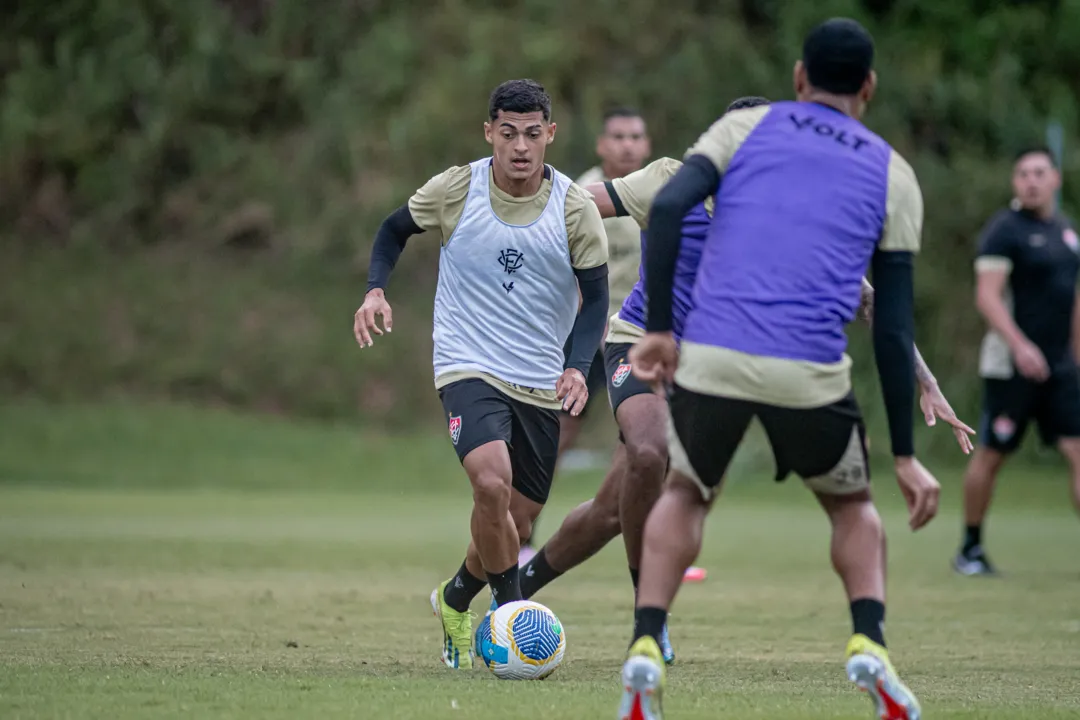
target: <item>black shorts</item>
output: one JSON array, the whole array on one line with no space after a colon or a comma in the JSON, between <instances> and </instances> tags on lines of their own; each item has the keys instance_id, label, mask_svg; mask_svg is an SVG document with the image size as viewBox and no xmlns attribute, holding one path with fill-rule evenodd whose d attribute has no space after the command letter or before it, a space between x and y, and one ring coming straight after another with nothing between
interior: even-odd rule
<instances>
[{"instance_id":1,"label":"black shorts","mask_svg":"<svg viewBox=\"0 0 1080 720\"><path fill-rule=\"evenodd\" d=\"M687 390L676 385L670 396L671 422L669 437L669 453L672 467L695 480L708 500L719 485L752 419L757 416L765 429L776 463L776 481L783 481L792 471L800 476L812 490L823 494L840 495L853 493L868 488L870 477L863 419L853 393L829 405L808 409L779 407L755 402L702 394Z\"/></svg>"},{"instance_id":2,"label":"black shorts","mask_svg":"<svg viewBox=\"0 0 1080 720\"><path fill-rule=\"evenodd\" d=\"M629 358L629 353L634 344L628 343L615 343L606 345L605 352L605 361L607 390L610 404L613 413L617 412L619 406L626 400L636 395L653 393L651 387L632 373Z\"/></svg>"},{"instance_id":3,"label":"black shorts","mask_svg":"<svg viewBox=\"0 0 1080 720\"><path fill-rule=\"evenodd\" d=\"M1058 439L1080 437L1080 378L1074 365L1055 370L1045 383L1034 383L1019 375L1006 380L988 379L984 381L984 404L979 435L981 441L986 447L1005 454L1015 451L1020 445L1030 420L1036 420L1041 440L1047 445L1053 445Z\"/></svg>"},{"instance_id":4,"label":"black shorts","mask_svg":"<svg viewBox=\"0 0 1080 720\"><path fill-rule=\"evenodd\" d=\"M448 419L448 429L457 454L461 462L474 449L489 442L500 440L507 442L512 465L512 486L528 499L543 504L547 501L555 471L560 434L559 411L533 405L511 398L483 380L472 378L451 383L438 391Z\"/></svg>"}]
</instances>

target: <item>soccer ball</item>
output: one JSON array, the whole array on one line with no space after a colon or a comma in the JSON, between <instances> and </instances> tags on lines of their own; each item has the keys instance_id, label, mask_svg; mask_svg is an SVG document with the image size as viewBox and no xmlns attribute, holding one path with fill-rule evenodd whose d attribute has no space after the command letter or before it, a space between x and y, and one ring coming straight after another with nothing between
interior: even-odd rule
<instances>
[{"instance_id":1,"label":"soccer ball","mask_svg":"<svg viewBox=\"0 0 1080 720\"><path fill-rule=\"evenodd\" d=\"M533 680L546 678L561 664L565 651L565 634L560 621L552 611L540 603L525 600L508 603L486 614L475 634L475 652L496 677L506 680Z\"/></svg>"}]
</instances>

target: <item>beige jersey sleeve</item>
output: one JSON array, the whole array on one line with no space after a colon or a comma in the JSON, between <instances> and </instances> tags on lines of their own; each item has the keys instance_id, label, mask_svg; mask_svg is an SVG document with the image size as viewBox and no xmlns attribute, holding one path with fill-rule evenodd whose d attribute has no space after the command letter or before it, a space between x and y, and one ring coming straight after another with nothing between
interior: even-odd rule
<instances>
[{"instance_id":1,"label":"beige jersey sleeve","mask_svg":"<svg viewBox=\"0 0 1080 720\"><path fill-rule=\"evenodd\" d=\"M587 269L605 264L608 260L608 242L603 220L597 207L590 194L577 184L572 184L568 189L565 202L565 218L572 266L576 269Z\"/></svg>"},{"instance_id":2,"label":"beige jersey sleeve","mask_svg":"<svg viewBox=\"0 0 1080 720\"><path fill-rule=\"evenodd\" d=\"M694 155L704 155L713 163L721 174L725 172L732 158L741 145L772 108L766 105L728 112L711 126L685 154L684 159Z\"/></svg>"},{"instance_id":3,"label":"beige jersey sleeve","mask_svg":"<svg viewBox=\"0 0 1080 720\"><path fill-rule=\"evenodd\" d=\"M885 226L879 248L884 251L903 251L917 253L920 248L924 212L923 199L918 181L910 164L898 153L894 150L891 155L888 173L888 183Z\"/></svg>"},{"instance_id":4,"label":"beige jersey sleeve","mask_svg":"<svg viewBox=\"0 0 1080 720\"><path fill-rule=\"evenodd\" d=\"M642 229L647 228L648 216L653 201L659 191L677 172L682 165L681 161L671 158L663 157L624 177L612 180L612 186L622 205Z\"/></svg>"},{"instance_id":5,"label":"beige jersey sleeve","mask_svg":"<svg viewBox=\"0 0 1080 720\"><path fill-rule=\"evenodd\" d=\"M471 168L467 166L455 166L434 176L415 192L408 202L409 211L415 223L425 231L439 232L443 245L449 239L462 213L471 181Z\"/></svg>"}]
</instances>

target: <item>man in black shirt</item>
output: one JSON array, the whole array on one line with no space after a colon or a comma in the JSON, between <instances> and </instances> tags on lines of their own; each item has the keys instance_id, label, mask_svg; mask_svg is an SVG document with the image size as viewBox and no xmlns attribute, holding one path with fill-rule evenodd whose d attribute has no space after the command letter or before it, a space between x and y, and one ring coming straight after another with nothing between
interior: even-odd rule
<instances>
[{"instance_id":1,"label":"man in black shirt","mask_svg":"<svg viewBox=\"0 0 1080 720\"><path fill-rule=\"evenodd\" d=\"M982 547L981 527L989 506L996 477L1008 454L1018 449L1030 419L1035 419L1044 444L1055 444L1071 466L1073 498L1080 511L1080 378L1077 366L1080 344L1076 296L1077 275L1080 270L1080 241L1069 220L1056 209L1055 195L1061 179L1052 157L1044 147L1022 152L1016 160L1012 181L1016 197L1011 208L994 215L983 232L975 265L977 276L977 308L990 326L980 352L980 374L984 379L985 394L979 445L968 467L964 483L965 540L953 563L955 570L969 576L995 573Z\"/></svg>"}]
</instances>

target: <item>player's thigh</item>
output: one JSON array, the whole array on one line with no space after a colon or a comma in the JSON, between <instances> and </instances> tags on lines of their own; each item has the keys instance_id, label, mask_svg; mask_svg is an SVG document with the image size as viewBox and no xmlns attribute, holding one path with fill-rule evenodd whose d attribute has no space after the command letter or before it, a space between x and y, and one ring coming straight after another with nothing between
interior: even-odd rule
<instances>
[{"instance_id":1,"label":"player's thigh","mask_svg":"<svg viewBox=\"0 0 1080 720\"><path fill-rule=\"evenodd\" d=\"M1060 441L1080 439L1080 376L1074 366L1054 373L1050 379L1039 388L1039 402L1037 407L1036 418L1042 441L1048 445L1058 445Z\"/></svg>"},{"instance_id":2,"label":"player's thigh","mask_svg":"<svg viewBox=\"0 0 1080 720\"><path fill-rule=\"evenodd\" d=\"M446 415L449 434L459 460L464 464L470 454L482 449L482 458L478 455L471 458L466 468L471 477L485 470L509 476L509 464L508 445L511 441L513 417L512 400L483 380L471 378L448 384L438 391ZM484 447L500 440L503 446Z\"/></svg>"},{"instance_id":3,"label":"player's thigh","mask_svg":"<svg viewBox=\"0 0 1080 720\"><path fill-rule=\"evenodd\" d=\"M651 387L633 374L628 354L634 345L627 343L608 343L605 348L605 359L607 391L610 405L618 425L620 442L627 443L628 432L634 434L636 441L649 434L649 427L655 425L653 437L657 438L659 443L666 443L666 401L654 393ZM642 401L642 397L655 398L656 402ZM631 407L623 408L624 403L632 400ZM646 416L639 418L637 414L644 409ZM656 408L661 409L658 415Z\"/></svg>"},{"instance_id":4,"label":"player's thigh","mask_svg":"<svg viewBox=\"0 0 1080 720\"><path fill-rule=\"evenodd\" d=\"M805 409L769 406L761 409L758 414L772 447L777 469L776 478L780 482L790 473L796 473L812 491L821 495L853 495L867 491L870 479L864 422L853 392L840 400L822 407Z\"/></svg>"},{"instance_id":5,"label":"player's thigh","mask_svg":"<svg viewBox=\"0 0 1080 720\"><path fill-rule=\"evenodd\" d=\"M546 503L554 477L557 462L560 433L560 411L513 400L513 415L510 458L513 476L512 488L525 498L541 506Z\"/></svg>"},{"instance_id":6,"label":"player's thigh","mask_svg":"<svg viewBox=\"0 0 1080 720\"><path fill-rule=\"evenodd\" d=\"M643 455L658 456L661 462L666 462L667 454L667 428L668 406L666 399L650 391L636 394L620 403L616 412L616 419L620 432L620 436L628 451L629 457L633 459Z\"/></svg>"},{"instance_id":7,"label":"player's thigh","mask_svg":"<svg viewBox=\"0 0 1080 720\"><path fill-rule=\"evenodd\" d=\"M1018 374L1011 379L984 379L983 398L983 405L978 436L984 446L1004 456L1012 453L1020 446L1030 419L1036 408L1038 393L1035 385Z\"/></svg>"},{"instance_id":8,"label":"player's thigh","mask_svg":"<svg viewBox=\"0 0 1080 720\"><path fill-rule=\"evenodd\" d=\"M722 481L728 467L755 413L755 404L744 401L692 392L676 384L669 399L668 444L670 469L694 482L705 501L711 501Z\"/></svg>"}]
</instances>

